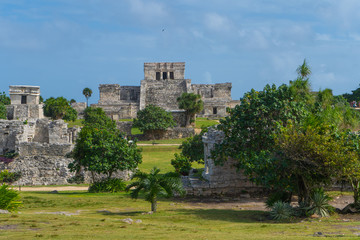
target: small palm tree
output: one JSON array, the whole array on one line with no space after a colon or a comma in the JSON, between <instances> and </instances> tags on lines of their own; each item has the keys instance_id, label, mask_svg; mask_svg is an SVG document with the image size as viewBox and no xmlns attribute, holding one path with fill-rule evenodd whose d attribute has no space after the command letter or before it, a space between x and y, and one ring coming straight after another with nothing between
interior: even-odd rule
<instances>
[{"instance_id":1,"label":"small palm tree","mask_svg":"<svg viewBox=\"0 0 360 240\"><path fill-rule=\"evenodd\" d=\"M306 61L306 60L305 58L303 64L298 67L297 70L296 70L299 76L304 79L311 75L311 73L312 73L310 68Z\"/></svg>"},{"instance_id":2,"label":"small palm tree","mask_svg":"<svg viewBox=\"0 0 360 240\"><path fill-rule=\"evenodd\" d=\"M149 174L139 171L133 175L132 179L136 179L138 180L127 186L127 190L133 188L130 193L131 197L137 199L140 192L144 192L145 196L145 200L151 203L151 211L156 212L157 208L157 199L159 196L170 197L174 195L174 193L178 193L182 195L185 193L182 187L182 183L179 175L175 173L159 174L160 168L154 167Z\"/></svg>"},{"instance_id":3,"label":"small palm tree","mask_svg":"<svg viewBox=\"0 0 360 240\"><path fill-rule=\"evenodd\" d=\"M91 96L92 94L92 90L89 88L84 88L83 90L83 94L86 98L87 102L87 107L88 105L88 100Z\"/></svg>"}]
</instances>

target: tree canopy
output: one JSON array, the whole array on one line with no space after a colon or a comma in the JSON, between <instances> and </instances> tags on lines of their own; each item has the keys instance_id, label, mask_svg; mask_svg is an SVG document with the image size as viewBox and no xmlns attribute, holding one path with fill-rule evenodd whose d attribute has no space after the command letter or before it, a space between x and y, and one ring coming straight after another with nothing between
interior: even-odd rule
<instances>
[{"instance_id":1,"label":"tree canopy","mask_svg":"<svg viewBox=\"0 0 360 240\"><path fill-rule=\"evenodd\" d=\"M83 90L83 94L85 97L87 101L87 107L88 105L88 100L91 96L92 94L92 90L89 88L84 88Z\"/></svg>"},{"instance_id":2,"label":"tree canopy","mask_svg":"<svg viewBox=\"0 0 360 240\"><path fill-rule=\"evenodd\" d=\"M174 127L176 124L174 121L171 113L166 111L160 107L151 104L147 106L144 109L137 112L137 117L138 118L134 119L134 123L133 126L138 128L146 134L150 134L154 136L155 132L159 131L163 131L170 127Z\"/></svg>"},{"instance_id":3,"label":"tree canopy","mask_svg":"<svg viewBox=\"0 0 360 240\"><path fill-rule=\"evenodd\" d=\"M349 130L359 130L359 113L349 107L343 98L333 96L332 91L328 89L315 93L311 91L308 77L311 72L305 61L297 70L299 77L288 85L283 85L279 87L266 85L262 91L251 90L241 98L241 104L229 110L229 116L220 121L218 128L226 134L223 142L215 146L212 156L216 163L220 164L230 157L238 160L238 166L252 181L275 191L285 191L299 195L299 201L308 202L311 190L323 184L329 183L332 178L345 175L340 171L339 166L344 166L345 162L355 162L360 163L355 151L349 147L348 138L342 137ZM352 155L354 159L350 161Z\"/></svg>"},{"instance_id":4,"label":"tree canopy","mask_svg":"<svg viewBox=\"0 0 360 240\"><path fill-rule=\"evenodd\" d=\"M137 148L136 142L127 140L116 127L115 123L109 118L105 114L102 109L98 109L88 108L86 111L84 125L79 134L73 153L74 161L68 167L73 171L78 171L82 168L86 171L91 171L94 181L94 173L104 174L110 179L113 173L119 170L134 170L142 160L141 150Z\"/></svg>"},{"instance_id":5,"label":"tree canopy","mask_svg":"<svg viewBox=\"0 0 360 240\"><path fill-rule=\"evenodd\" d=\"M6 96L5 92L1 93L0 94L0 119L7 119L7 111L5 105L9 105L10 103L10 98L7 96Z\"/></svg>"},{"instance_id":6,"label":"tree canopy","mask_svg":"<svg viewBox=\"0 0 360 240\"><path fill-rule=\"evenodd\" d=\"M71 107L69 102L66 98L62 97L58 97L56 98L50 97L44 101L44 115L48 117L50 117L54 120L61 119L72 121L75 121L77 118L77 114L76 110Z\"/></svg>"},{"instance_id":7,"label":"tree canopy","mask_svg":"<svg viewBox=\"0 0 360 240\"><path fill-rule=\"evenodd\" d=\"M203 100L202 102L201 97L199 94L189 93L182 93L182 95L181 96L177 98L178 105L180 109L184 109L186 113L187 117L187 122L186 124L187 126L191 124L195 120L194 117L195 115L203 110Z\"/></svg>"}]
</instances>

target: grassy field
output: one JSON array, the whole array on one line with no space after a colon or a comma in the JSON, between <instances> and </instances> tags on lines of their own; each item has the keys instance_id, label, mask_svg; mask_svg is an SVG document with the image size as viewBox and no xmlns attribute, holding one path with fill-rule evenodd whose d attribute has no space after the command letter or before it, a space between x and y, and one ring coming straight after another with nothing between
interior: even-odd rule
<instances>
[{"instance_id":1,"label":"grassy field","mask_svg":"<svg viewBox=\"0 0 360 240\"><path fill-rule=\"evenodd\" d=\"M144 200L142 194L138 200L131 199L128 193L104 194L96 194L79 191L72 192L60 191L59 193L39 192L20 192L24 206L19 213L5 214L0 214L0 239L143 239L281 239L313 239L315 233L321 232L322 236L345 239L355 238L360 232L358 220L350 220L356 215L340 216L335 215L330 218L297 220L289 223L276 222L269 220L267 212L247 209L253 205L252 201L239 203L224 199L218 200L181 198L169 199L160 199L158 206L158 212L154 214L146 214L150 209L150 204ZM139 166L140 170L148 172L154 166L158 166L163 173L174 170L170 163L174 153L180 152L177 146L143 146L143 163ZM129 224L121 220L131 218L135 223ZM340 193L333 192L334 197ZM201 167L199 164L193 167Z\"/></svg>"},{"instance_id":2,"label":"grassy field","mask_svg":"<svg viewBox=\"0 0 360 240\"><path fill-rule=\"evenodd\" d=\"M150 210L150 204L141 198L135 201L130 198L127 193L111 194L92 194L84 192L62 192L55 194L40 192L22 192L21 195L25 206L18 214L0 214L0 239L313 239L315 233L321 232L323 236L345 239L354 239L359 231L360 222L352 221L345 221L335 216L323 219L312 219L287 223L279 223L269 220L266 212L260 211L243 210L238 207L227 209L219 208L220 202L212 208L201 203L194 203L188 200L176 199L160 199L158 207L158 212L152 215L144 214ZM134 220L133 224L126 224L121 220L128 218ZM134 222L140 220L138 224Z\"/></svg>"}]
</instances>

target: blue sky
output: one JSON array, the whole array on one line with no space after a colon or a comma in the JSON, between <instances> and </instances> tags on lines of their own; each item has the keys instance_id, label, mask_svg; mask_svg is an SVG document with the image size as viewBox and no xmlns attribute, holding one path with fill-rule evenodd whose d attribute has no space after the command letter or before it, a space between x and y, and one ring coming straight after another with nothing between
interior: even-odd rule
<instances>
[{"instance_id":1,"label":"blue sky","mask_svg":"<svg viewBox=\"0 0 360 240\"><path fill-rule=\"evenodd\" d=\"M360 1L356 0L228 0L186 0L180 1L135 0L0 0L0 91L8 92L8 85L40 85L43 98L63 96L85 102L82 92L83 88L90 87L94 94L89 100L92 104L98 101L98 84L113 83L124 85L140 85L140 81L143 77L143 62L186 61L185 77L192 79L192 83L210 83L233 82L232 97L237 100L252 88L260 91L267 83L279 85L296 78L296 68L306 58L312 69L311 83L313 90L332 88L335 94L350 92L359 86L360 52Z\"/></svg>"}]
</instances>

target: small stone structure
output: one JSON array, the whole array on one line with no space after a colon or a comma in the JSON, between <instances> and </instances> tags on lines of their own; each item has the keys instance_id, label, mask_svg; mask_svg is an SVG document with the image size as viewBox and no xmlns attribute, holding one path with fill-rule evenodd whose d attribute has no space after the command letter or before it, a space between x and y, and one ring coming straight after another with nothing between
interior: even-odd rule
<instances>
[{"instance_id":1,"label":"small stone structure","mask_svg":"<svg viewBox=\"0 0 360 240\"><path fill-rule=\"evenodd\" d=\"M78 115L78 119L83 119L84 117L84 112L86 108L86 102L75 102L71 104L71 107L75 109L77 111Z\"/></svg>"},{"instance_id":2,"label":"small stone structure","mask_svg":"<svg viewBox=\"0 0 360 240\"><path fill-rule=\"evenodd\" d=\"M249 181L249 179L238 171L235 165L237 163L233 159L229 159L220 166L215 164L213 159L211 159L211 151L215 145L222 142L224 137L223 132L210 128L209 128L208 132L204 134L203 138L204 148L204 155L205 167L202 175L202 179L197 178L190 174L190 176L182 177L184 187L188 195L200 196L221 195L240 195L246 192L258 192L263 189Z\"/></svg>"},{"instance_id":3,"label":"small stone structure","mask_svg":"<svg viewBox=\"0 0 360 240\"><path fill-rule=\"evenodd\" d=\"M227 115L226 110L227 107L233 107L241 102L239 101L232 101L231 94L232 83L202 84L191 84L191 79L185 79L185 62L154 62L152 63L144 63L144 77L139 86L121 86L117 84L100 84L99 88L100 94L100 99L98 103L91 106L103 108L107 115L114 120L129 118L136 118L137 111L144 109L147 105L152 104L161 107L167 111L176 112L181 111L176 100L183 93L191 93L200 94L204 103L204 110L197 116L204 117L223 117ZM183 125L180 121L178 125Z\"/></svg>"},{"instance_id":4,"label":"small stone structure","mask_svg":"<svg viewBox=\"0 0 360 240\"><path fill-rule=\"evenodd\" d=\"M9 120L16 119L20 120L31 119L39 119L44 118L43 111L43 105L39 103L40 95L40 87L36 86L12 85L9 90L9 93L11 101L11 105L7 105L7 117Z\"/></svg>"}]
</instances>

